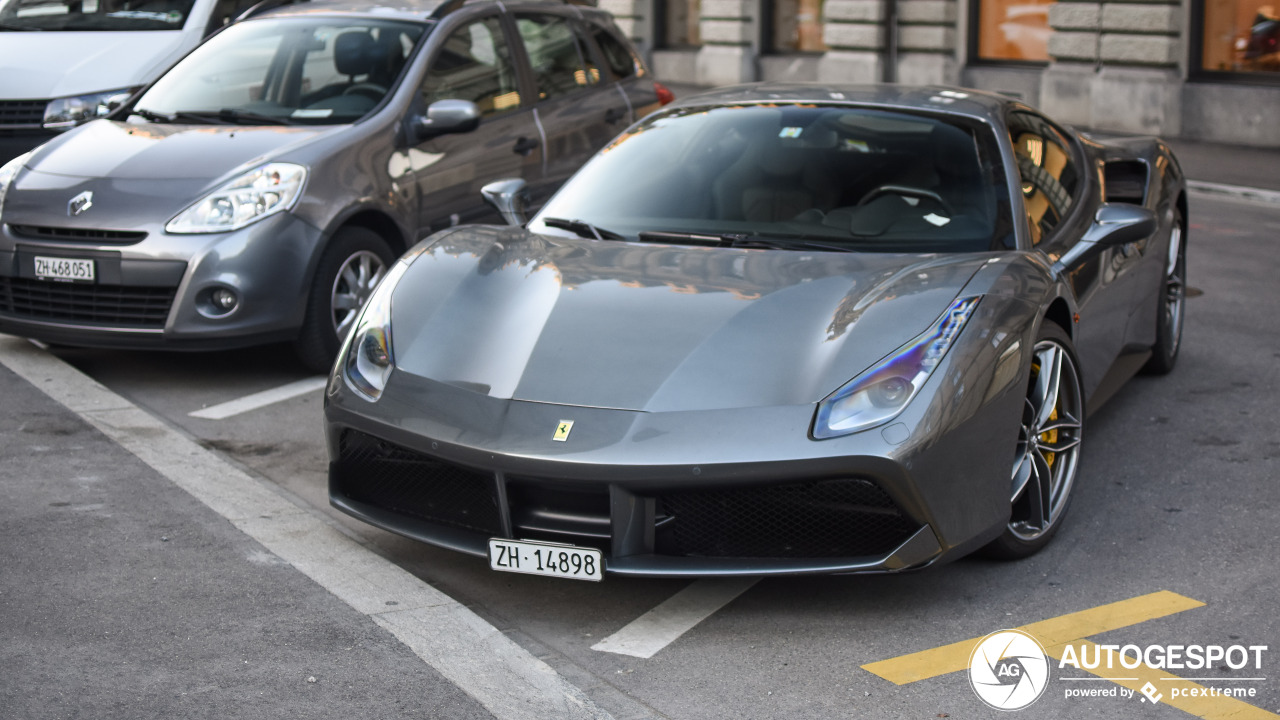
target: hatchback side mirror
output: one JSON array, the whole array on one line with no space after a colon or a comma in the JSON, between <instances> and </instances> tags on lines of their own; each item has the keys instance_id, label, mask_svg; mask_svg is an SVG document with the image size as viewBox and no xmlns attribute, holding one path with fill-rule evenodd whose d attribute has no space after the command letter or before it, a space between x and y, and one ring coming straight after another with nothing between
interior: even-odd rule
<instances>
[{"instance_id":1,"label":"hatchback side mirror","mask_svg":"<svg viewBox=\"0 0 1280 720\"><path fill-rule=\"evenodd\" d=\"M471 101L452 99L434 101L427 109L426 115L415 119L413 123L413 130L419 142L441 135L455 133L463 133L472 131L479 125L481 114L476 104Z\"/></svg>"},{"instance_id":2,"label":"hatchback side mirror","mask_svg":"<svg viewBox=\"0 0 1280 720\"><path fill-rule=\"evenodd\" d=\"M526 215L526 208L530 201L530 192L525 180L516 178L494 181L482 187L481 193L485 200L495 207L501 214L505 222L513 226L523 226L527 222Z\"/></svg>"}]
</instances>

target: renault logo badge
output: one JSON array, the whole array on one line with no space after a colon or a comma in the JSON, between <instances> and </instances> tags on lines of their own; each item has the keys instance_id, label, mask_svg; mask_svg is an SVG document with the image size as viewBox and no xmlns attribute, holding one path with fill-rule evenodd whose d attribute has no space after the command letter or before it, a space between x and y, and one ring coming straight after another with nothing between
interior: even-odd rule
<instances>
[{"instance_id":1,"label":"renault logo badge","mask_svg":"<svg viewBox=\"0 0 1280 720\"><path fill-rule=\"evenodd\" d=\"M68 204L68 212L69 216L77 216L90 209L93 205L92 200L94 194L90 191L85 191L74 197Z\"/></svg>"},{"instance_id":2,"label":"renault logo badge","mask_svg":"<svg viewBox=\"0 0 1280 720\"><path fill-rule=\"evenodd\" d=\"M552 439L553 441L566 442L574 424L573 420L560 420Z\"/></svg>"}]
</instances>

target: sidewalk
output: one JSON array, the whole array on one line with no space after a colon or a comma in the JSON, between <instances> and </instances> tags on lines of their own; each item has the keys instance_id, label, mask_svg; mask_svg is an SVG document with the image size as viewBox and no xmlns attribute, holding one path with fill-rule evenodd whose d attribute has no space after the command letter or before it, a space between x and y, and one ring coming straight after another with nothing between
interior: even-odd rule
<instances>
[{"instance_id":1,"label":"sidewalk","mask_svg":"<svg viewBox=\"0 0 1280 720\"><path fill-rule=\"evenodd\" d=\"M1280 149L1269 149L1166 138L1167 142L1174 150L1189 180L1246 188L1252 188L1280 192ZM682 83L665 83L679 99L709 89Z\"/></svg>"}]
</instances>

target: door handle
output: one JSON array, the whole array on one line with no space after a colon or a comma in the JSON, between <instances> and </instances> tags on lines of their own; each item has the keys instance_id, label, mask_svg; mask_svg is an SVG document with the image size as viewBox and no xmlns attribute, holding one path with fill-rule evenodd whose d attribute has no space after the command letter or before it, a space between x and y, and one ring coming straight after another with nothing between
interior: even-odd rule
<instances>
[{"instance_id":1,"label":"door handle","mask_svg":"<svg viewBox=\"0 0 1280 720\"><path fill-rule=\"evenodd\" d=\"M528 156L531 152L539 147L540 141L536 138L519 137L512 149L514 152L523 156Z\"/></svg>"},{"instance_id":2,"label":"door handle","mask_svg":"<svg viewBox=\"0 0 1280 720\"><path fill-rule=\"evenodd\" d=\"M609 108L605 114L605 122L609 124L615 124L626 115L626 111L621 108Z\"/></svg>"}]
</instances>

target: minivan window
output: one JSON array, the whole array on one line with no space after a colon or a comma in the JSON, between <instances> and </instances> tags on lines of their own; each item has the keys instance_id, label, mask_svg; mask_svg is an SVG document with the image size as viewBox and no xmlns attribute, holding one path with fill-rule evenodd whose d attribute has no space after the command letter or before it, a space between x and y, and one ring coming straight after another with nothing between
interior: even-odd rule
<instances>
[{"instance_id":1,"label":"minivan window","mask_svg":"<svg viewBox=\"0 0 1280 720\"><path fill-rule=\"evenodd\" d=\"M194 0L0 0L0 30L81 31L122 31L181 30L194 4Z\"/></svg>"},{"instance_id":2,"label":"minivan window","mask_svg":"<svg viewBox=\"0 0 1280 720\"><path fill-rule=\"evenodd\" d=\"M284 124L324 124L352 122L375 108L395 85L425 26L415 23L354 18L342 19L309 17L254 20L236 24L210 39L158 80L136 103L135 112L150 120L254 124L264 120Z\"/></svg>"}]
</instances>

